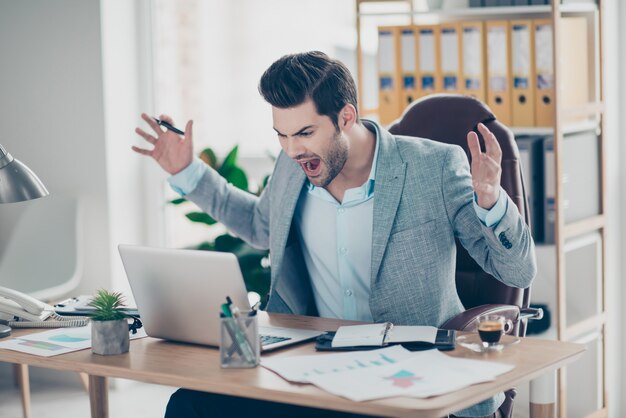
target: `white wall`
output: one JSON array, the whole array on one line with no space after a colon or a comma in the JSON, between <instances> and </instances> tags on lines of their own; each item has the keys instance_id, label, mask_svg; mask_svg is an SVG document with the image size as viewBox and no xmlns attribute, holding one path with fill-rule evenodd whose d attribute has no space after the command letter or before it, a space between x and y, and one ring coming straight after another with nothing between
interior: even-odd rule
<instances>
[{"instance_id":1,"label":"white wall","mask_svg":"<svg viewBox=\"0 0 626 418\"><path fill-rule=\"evenodd\" d=\"M84 244L84 277L80 289L90 291L97 286L103 286L109 281L109 226L103 107L103 88L100 25L100 3L96 0L34 0L22 1L0 0L0 108L0 141L13 156L23 161L38 174L52 194L65 194L78 197L85 213ZM13 223L22 206L36 202L0 205L0 246L5 246Z\"/></svg>"},{"instance_id":2,"label":"white wall","mask_svg":"<svg viewBox=\"0 0 626 418\"><path fill-rule=\"evenodd\" d=\"M106 175L108 196L109 236L108 254L110 265L110 286L131 296L130 290L117 249L118 244L144 244L161 245L163 230L162 209L164 198L157 193L147 193L148 186L144 180L150 176L162 182L165 176L153 161L137 154L130 149L131 144L145 145L134 132L135 127L140 125L141 120L139 116L141 112L151 112L151 89L150 8L147 1L107 0L101 2L102 47L105 137L106 149ZM157 201L150 201L153 196Z\"/></svg>"},{"instance_id":3,"label":"white wall","mask_svg":"<svg viewBox=\"0 0 626 418\"><path fill-rule=\"evenodd\" d=\"M272 127L270 106L260 96L257 89L260 77L270 64L285 54L318 49L335 56L338 46L353 48L356 44L354 28L354 2L350 0L310 0L304 1L282 0L183 0L176 2L156 0L156 7L166 12L157 14L155 25L155 37L159 48L155 52L155 94L156 112L170 113L181 127L189 119L194 119L195 148L210 146L223 156L236 142L240 144L241 154L247 156L263 156L266 150L279 150L279 145Z\"/></svg>"}]
</instances>

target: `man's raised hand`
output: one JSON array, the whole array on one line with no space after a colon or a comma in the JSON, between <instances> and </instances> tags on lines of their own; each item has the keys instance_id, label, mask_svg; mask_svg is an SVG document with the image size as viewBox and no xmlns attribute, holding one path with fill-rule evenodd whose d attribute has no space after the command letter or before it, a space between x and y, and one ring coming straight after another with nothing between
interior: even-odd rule
<instances>
[{"instance_id":1,"label":"man's raised hand","mask_svg":"<svg viewBox=\"0 0 626 418\"><path fill-rule=\"evenodd\" d=\"M481 152L478 136L474 131L468 132L467 139L472 159L471 166L472 184L477 197L477 202L479 206L487 210L492 208L498 200L500 190L501 168L502 152L495 136L484 124L478 123L478 129L484 138L485 144L485 152Z\"/></svg>"},{"instance_id":2,"label":"man's raised hand","mask_svg":"<svg viewBox=\"0 0 626 418\"><path fill-rule=\"evenodd\" d=\"M152 128L154 135L146 132L138 127L134 131L155 147L151 150L134 146L130 147L137 153L151 157L167 172L172 175L176 174L184 169L192 162L193 156L192 128L193 124L191 120L187 122L185 130L185 135L181 136L171 131L161 128L154 119L142 112L141 118ZM167 115L160 115L159 118L173 126L174 124L173 120Z\"/></svg>"}]
</instances>

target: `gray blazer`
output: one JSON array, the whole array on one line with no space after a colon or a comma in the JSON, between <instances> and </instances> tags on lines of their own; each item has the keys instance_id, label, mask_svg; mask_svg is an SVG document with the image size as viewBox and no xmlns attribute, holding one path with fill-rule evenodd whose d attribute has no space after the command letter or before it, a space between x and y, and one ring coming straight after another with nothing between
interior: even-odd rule
<instances>
[{"instance_id":1,"label":"gray blazer","mask_svg":"<svg viewBox=\"0 0 626 418\"><path fill-rule=\"evenodd\" d=\"M529 230L513 202L509 199L507 211L496 227L486 227L480 222L473 207L473 191L467 157L460 147L419 138L394 136L373 122L363 121L370 130L375 130L380 143L375 179L370 294L369 304L374 321L398 324L438 326L464 310L455 289L456 236L483 269L507 285L523 288L529 286L536 273L534 245ZM317 315L308 273L304 262L295 227L292 222L297 201L306 179L301 167L282 152L278 158L270 181L260 198L230 186L214 169L207 171L196 188L186 197L251 245L271 251L271 287L267 311L307 315ZM501 394L463 411L457 412L457 416L483 416L493 413L505 398ZM497 239L502 232L506 239Z\"/></svg>"},{"instance_id":2,"label":"gray blazer","mask_svg":"<svg viewBox=\"0 0 626 418\"><path fill-rule=\"evenodd\" d=\"M438 326L464 310L456 291L455 282L456 246L453 238L457 237L482 268L507 285L523 288L529 286L536 272L534 246L529 230L513 202L509 199L507 213L495 227L485 227L478 218L473 207L473 191L467 158L460 147L419 138L395 136L372 122L366 121L368 128L377 130L380 143L375 182L372 244L370 309L375 322L391 321L395 324L428 325ZM213 170L208 170L196 188L186 197L253 246L270 250L272 271L270 296L267 311L308 315L317 314L308 276L292 220L297 201L306 179L301 167L281 152L268 186L259 198L227 184L223 178ZM507 239L497 239L501 232Z\"/></svg>"}]
</instances>

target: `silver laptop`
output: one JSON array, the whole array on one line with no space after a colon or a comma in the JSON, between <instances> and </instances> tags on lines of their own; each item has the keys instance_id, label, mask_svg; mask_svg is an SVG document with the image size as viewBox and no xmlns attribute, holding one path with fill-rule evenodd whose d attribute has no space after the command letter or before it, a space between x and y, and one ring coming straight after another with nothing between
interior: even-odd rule
<instances>
[{"instance_id":1,"label":"silver laptop","mask_svg":"<svg viewBox=\"0 0 626 418\"><path fill-rule=\"evenodd\" d=\"M228 295L240 310L248 310L250 306L241 271L236 256L230 253L190 250L154 248L138 246L119 245L118 249L146 332L149 336L171 340L214 346L219 346L219 315L221 306ZM262 350L265 351L312 339L322 333L318 331L271 327L258 327L261 338Z\"/></svg>"}]
</instances>

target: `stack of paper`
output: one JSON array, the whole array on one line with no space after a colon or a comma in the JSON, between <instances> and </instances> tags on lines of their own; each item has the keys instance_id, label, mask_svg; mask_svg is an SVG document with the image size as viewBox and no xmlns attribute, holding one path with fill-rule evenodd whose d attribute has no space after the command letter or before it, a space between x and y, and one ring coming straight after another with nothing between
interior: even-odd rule
<instances>
[{"instance_id":1,"label":"stack of paper","mask_svg":"<svg viewBox=\"0 0 626 418\"><path fill-rule=\"evenodd\" d=\"M399 345L378 350L350 352L346 353L263 359L261 364L291 382L311 383L331 393L356 401L362 401L396 396L427 397L444 394L470 385L493 380L498 376L513 369L515 365L450 357L436 350L417 352L410 352Z\"/></svg>"}]
</instances>

